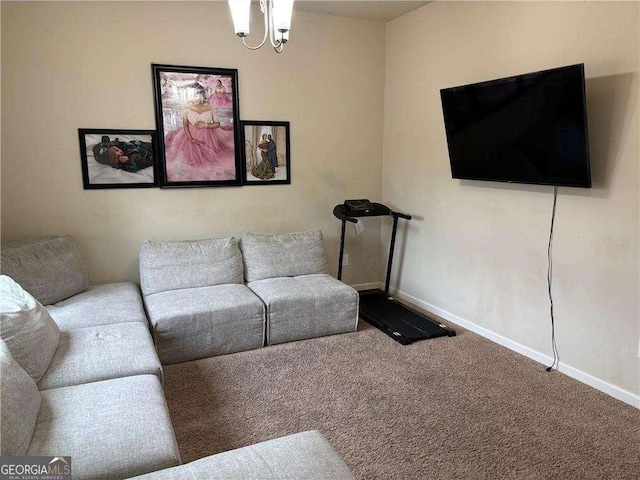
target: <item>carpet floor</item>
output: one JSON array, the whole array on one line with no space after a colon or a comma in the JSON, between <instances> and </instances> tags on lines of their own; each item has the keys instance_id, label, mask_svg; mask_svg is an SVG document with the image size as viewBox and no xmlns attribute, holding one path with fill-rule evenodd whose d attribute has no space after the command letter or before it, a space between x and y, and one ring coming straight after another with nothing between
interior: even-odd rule
<instances>
[{"instance_id":1,"label":"carpet floor","mask_svg":"<svg viewBox=\"0 0 640 480\"><path fill-rule=\"evenodd\" d=\"M358 479L639 479L640 470L640 411L558 372L547 373L542 365L457 326L457 337L426 340L405 347L363 322L357 332L279 345L252 351L165 366L165 393L183 462L312 428L322 431Z\"/></svg>"}]
</instances>

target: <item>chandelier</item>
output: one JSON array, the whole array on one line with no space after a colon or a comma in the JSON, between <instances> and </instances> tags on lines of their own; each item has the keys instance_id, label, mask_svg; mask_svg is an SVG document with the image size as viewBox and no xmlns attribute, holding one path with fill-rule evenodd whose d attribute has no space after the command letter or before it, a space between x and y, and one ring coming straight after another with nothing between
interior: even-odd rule
<instances>
[{"instance_id":1,"label":"chandelier","mask_svg":"<svg viewBox=\"0 0 640 480\"><path fill-rule=\"evenodd\" d=\"M262 42L256 46L251 46L246 43L246 38L250 32L250 14L251 0L228 0L234 26L234 31L242 40L243 45L252 50L256 50L262 47L268 38L276 53L282 53L284 45L288 40L291 21L292 11L294 0L260 0L260 9L264 17L264 36Z\"/></svg>"}]
</instances>

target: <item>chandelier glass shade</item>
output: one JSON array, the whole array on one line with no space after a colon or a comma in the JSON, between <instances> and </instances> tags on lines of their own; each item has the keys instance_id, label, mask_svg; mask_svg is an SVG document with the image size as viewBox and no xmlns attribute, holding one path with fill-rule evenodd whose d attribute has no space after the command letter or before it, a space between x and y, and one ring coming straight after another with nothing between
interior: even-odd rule
<instances>
[{"instance_id":1,"label":"chandelier glass shade","mask_svg":"<svg viewBox=\"0 0 640 480\"><path fill-rule=\"evenodd\" d=\"M235 32L242 40L243 45L252 50L256 50L262 47L266 42L268 38L272 46L277 53L283 52L284 44L288 41L291 24L291 19L294 0L259 0L260 9L264 17L264 35L261 43L256 46L247 45L246 38L250 32L251 0L227 0L230 8Z\"/></svg>"}]
</instances>

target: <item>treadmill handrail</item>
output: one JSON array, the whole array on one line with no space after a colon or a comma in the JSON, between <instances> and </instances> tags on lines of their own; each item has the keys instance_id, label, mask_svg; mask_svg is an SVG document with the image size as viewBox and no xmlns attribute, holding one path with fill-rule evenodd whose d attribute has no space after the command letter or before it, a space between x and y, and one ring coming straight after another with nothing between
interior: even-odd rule
<instances>
[{"instance_id":1,"label":"treadmill handrail","mask_svg":"<svg viewBox=\"0 0 640 480\"><path fill-rule=\"evenodd\" d=\"M345 209L344 205L336 205L334 208L333 213L335 217L343 221L348 221L353 223L357 223L357 219L347 215Z\"/></svg>"},{"instance_id":2,"label":"treadmill handrail","mask_svg":"<svg viewBox=\"0 0 640 480\"><path fill-rule=\"evenodd\" d=\"M390 211L390 215L395 217L396 216L404 219L411 220L412 218L412 216L411 215L403 214L399 212Z\"/></svg>"}]
</instances>

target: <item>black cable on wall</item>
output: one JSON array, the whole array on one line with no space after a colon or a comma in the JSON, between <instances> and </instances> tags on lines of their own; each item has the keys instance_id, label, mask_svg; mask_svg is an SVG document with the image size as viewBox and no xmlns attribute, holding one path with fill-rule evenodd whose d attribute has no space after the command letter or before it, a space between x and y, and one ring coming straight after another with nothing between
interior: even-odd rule
<instances>
[{"instance_id":1,"label":"black cable on wall","mask_svg":"<svg viewBox=\"0 0 640 480\"><path fill-rule=\"evenodd\" d=\"M557 199L558 188L557 184L554 188L554 195L552 213L548 247L548 270L547 274L548 288L548 293L550 305L551 333L551 339L553 354L553 361L552 365L546 368L546 371L551 371L555 366L557 370L559 359L555 336L555 326L553 302L552 291L552 256L553 236Z\"/></svg>"}]
</instances>

